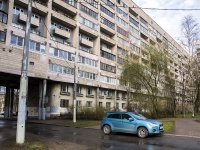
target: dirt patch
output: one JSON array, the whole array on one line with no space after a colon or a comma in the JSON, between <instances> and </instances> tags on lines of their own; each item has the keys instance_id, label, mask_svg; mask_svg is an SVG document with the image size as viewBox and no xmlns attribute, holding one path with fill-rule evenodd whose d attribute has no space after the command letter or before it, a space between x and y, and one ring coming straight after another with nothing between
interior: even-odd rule
<instances>
[{"instance_id":1,"label":"dirt patch","mask_svg":"<svg viewBox=\"0 0 200 150\"><path fill-rule=\"evenodd\" d=\"M16 137L14 137L14 136L8 139L7 139L1 143L0 144L1 149L6 150L79 150L77 149L84 150L98 150L97 148L93 147L88 147L84 145L80 145L75 143L68 142L61 140L49 138L44 137L32 134L27 133L26 136L25 143L23 144L16 144Z\"/></svg>"},{"instance_id":2,"label":"dirt patch","mask_svg":"<svg viewBox=\"0 0 200 150\"><path fill-rule=\"evenodd\" d=\"M200 123L200 120L194 120L198 123Z\"/></svg>"}]
</instances>

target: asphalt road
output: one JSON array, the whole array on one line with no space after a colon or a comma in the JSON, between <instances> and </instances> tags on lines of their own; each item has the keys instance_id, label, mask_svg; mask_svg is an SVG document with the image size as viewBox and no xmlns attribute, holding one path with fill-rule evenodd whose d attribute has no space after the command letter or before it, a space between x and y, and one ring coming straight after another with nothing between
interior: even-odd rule
<instances>
[{"instance_id":1,"label":"asphalt road","mask_svg":"<svg viewBox=\"0 0 200 150\"><path fill-rule=\"evenodd\" d=\"M26 132L32 133L38 135L50 138L54 138L58 140L62 140L88 146L89 147L96 147L97 149L108 150L170 150L199 150L200 148L200 139L187 138L183 137L177 137L164 135L162 136L151 136L145 139L141 139L139 138L135 135L130 134L114 133L110 135L104 135L101 130L89 129L81 128L67 127L50 125L40 124L27 124L26 127ZM2 129L11 130L16 130L16 122L9 122L0 120L0 142L4 139L9 136L8 132L4 133Z\"/></svg>"}]
</instances>

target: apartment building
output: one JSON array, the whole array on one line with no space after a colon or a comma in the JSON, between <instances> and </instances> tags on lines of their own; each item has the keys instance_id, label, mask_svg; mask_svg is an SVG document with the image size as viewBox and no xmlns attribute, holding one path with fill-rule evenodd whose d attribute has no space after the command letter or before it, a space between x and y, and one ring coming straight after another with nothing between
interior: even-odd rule
<instances>
[{"instance_id":1,"label":"apartment building","mask_svg":"<svg viewBox=\"0 0 200 150\"><path fill-rule=\"evenodd\" d=\"M126 55L131 55L140 62L145 64L148 60L148 53L142 48L149 44L159 47L164 43L169 46L170 72L172 78L176 80L176 88L177 100L180 100L181 90L181 83L184 77L181 76L184 67L187 63L186 60L189 56L168 33L162 29L159 25L142 10L133 7L138 6L131 0L34 0L32 6L31 29L29 45L29 68L28 70L29 84L27 106L30 115L35 116L38 114L38 107L41 97L45 97L46 116L59 115L67 111L69 107L73 104L73 95L74 75L77 82L77 106L83 106L90 107L101 106L110 109L116 108L121 110L125 109L128 98L127 94L128 86L119 80L120 75L122 71L122 65ZM14 84L19 88L19 80L21 72L21 65L24 41L27 12L28 0L0 0L0 69L1 83L8 88ZM7 82L2 82L6 80L12 82L12 85ZM74 65L75 67L76 77L74 74ZM132 88L130 92L135 92Z\"/></svg>"}]
</instances>

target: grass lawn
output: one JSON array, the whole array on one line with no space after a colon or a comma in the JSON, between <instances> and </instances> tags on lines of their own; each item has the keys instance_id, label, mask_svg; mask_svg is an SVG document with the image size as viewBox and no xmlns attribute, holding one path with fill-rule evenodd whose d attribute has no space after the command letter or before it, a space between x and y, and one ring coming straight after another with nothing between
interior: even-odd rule
<instances>
[{"instance_id":1,"label":"grass lawn","mask_svg":"<svg viewBox=\"0 0 200 150\"><path fill-rule=\"evenodd\" d=\"M81 121L78 121L75 123L71 121L64 121L60 124L65 125L68 126L66 125L73 126L82 127L93 126L100 125L100 121L90 121L85 120Z\"/></svg>"},{"instance_id":2,"label":"grass lawn","mask_svg":"<svg viewBox=\"0 0 200 150\"><path fill-rule=\"evenodd\" d=\"M183 118L194 118L200 118L200 114L197 114L197 115L193 117L192 114L193 113L188 113L190 114L185 114L185 117ZM176 118L182 118L184 117L182 117L182 114L178 114L177 113Z\"/></svg>"},{"instance_id":3,"label":"grass lawn","mask_svg":"<svg viewBox=\"0 0 200 150\"><path fill-rule=\"evenodd\" d=\"M162 121L164 128L164 132L167 133L172 133L174 131L175 127L175 122L173 121Z\"/></svg>"}]
</instances>

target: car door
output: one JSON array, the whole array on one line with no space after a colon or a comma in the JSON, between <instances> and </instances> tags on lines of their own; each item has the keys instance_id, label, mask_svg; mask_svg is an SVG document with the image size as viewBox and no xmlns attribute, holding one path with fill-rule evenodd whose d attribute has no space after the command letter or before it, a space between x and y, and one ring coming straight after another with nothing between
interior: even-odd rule
<instances>
[{"instance_id":1,"label":"car door","mask_svg":"<svg viewBox=\"0 0 200 150\"><path fill-rule=\"evenodd\" d=\"M124 131L124 132L135 133L136 131L136 120L135 122L134 118L127 114L122 114L122 127ZM131 120L128 119L131 118Z\"/></svg>"},{"instance_id":2,"label":"car door","mask_svg":"<svg viewBox=\"0 0 200 150\"><path fill-rule=\"evenodd\" d=\"M112 130L119 131L121 127L122 122L121 121L121 114L117 113L113 114L112 114L109 116L111 125L112 125Z\"/></svg>"}]
</instances>

